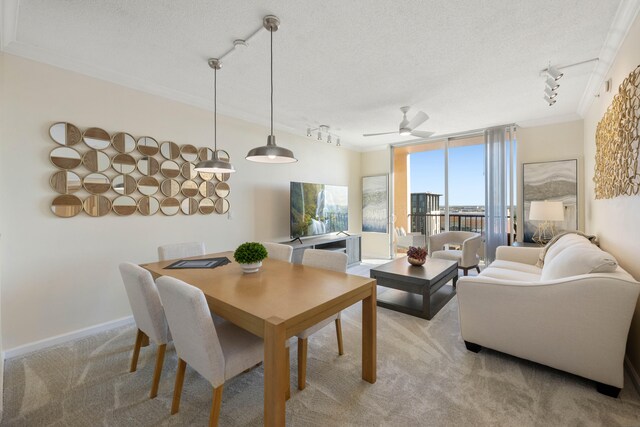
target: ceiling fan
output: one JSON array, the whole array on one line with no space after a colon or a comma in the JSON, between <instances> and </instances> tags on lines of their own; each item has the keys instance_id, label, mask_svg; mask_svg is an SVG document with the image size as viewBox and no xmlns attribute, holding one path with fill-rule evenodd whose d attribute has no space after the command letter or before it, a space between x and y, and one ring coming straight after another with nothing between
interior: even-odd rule
<instances>
[{"instance_id":1,"label":"ceiling fan","mask_svg":"<svg viewBox=\"0 0 640 427\"><path fill-rule=\"evenodd\" d=\"M403 118L399 125L399 130L395 131L380 133L363 134L364 137L385 135L398 133L403 136L407 136L409 135L422 138L427 138L434 134L434 132L413 130L429 119L428 115L422 111L419 111L410 122L407 118L407 113L411 107L405 106L400 108L400 109L403 114Z\"/></svg>"}]
</instances>

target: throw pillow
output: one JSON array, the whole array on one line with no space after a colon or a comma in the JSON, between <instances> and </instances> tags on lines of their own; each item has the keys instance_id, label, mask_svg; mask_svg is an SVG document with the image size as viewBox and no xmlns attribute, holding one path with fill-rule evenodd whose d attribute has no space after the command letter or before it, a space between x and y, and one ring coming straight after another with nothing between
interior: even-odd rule
<instances>
[{"instance_id":1,"label":"throw pillow","mask_svg":"<svg viewBox=\"0 0 640 427\"><path fill-rule=\"evenodd\" d=\"M570 246L565 248L548 262L545 262L541 276L542 281L559 279L583 274L596 273L607 273L615 271L618 265L615 257L591 244L587 245L579 245Z\"/></svg>"}]
</instances>

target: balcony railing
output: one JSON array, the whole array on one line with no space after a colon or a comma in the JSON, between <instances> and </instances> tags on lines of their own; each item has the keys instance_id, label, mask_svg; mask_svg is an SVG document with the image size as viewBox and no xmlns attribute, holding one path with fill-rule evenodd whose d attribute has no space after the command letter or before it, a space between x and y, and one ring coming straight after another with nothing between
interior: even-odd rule
<instances>
[{"instance_id":1,"label":"balcony railing","mask_svg":"<svg viewBox=\"0 0 640 427\"><path fill-rule=\"evenodd\" d=\"M412 232L419 232L428 236L439 233L445 230L445 213L432 213L428 214L408 214ZM480 233L484 232L485 218L484 214L475 214L453 213L449 215L449 231L468 231Z\"/></svg>"}]
</instances>

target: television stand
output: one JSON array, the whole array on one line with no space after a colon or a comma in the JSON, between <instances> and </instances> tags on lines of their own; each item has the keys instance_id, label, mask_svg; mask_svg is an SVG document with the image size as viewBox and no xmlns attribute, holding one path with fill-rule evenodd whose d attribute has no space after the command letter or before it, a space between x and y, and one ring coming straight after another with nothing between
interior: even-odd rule
<instances>
[{"instance_id":1,"label":"television stand","mask_svg":"<svg viewBox=\"0 0 640 427\"><path fill-rule=\"evenodd\" d=\"M295 264L301 264L303 255L306 249L315 249L346 253L348 258L348 266L356 265L361 262L361 236L357 235L350 235L347 233L341 232L347 236L339 236L340 233L329 235L307 238L303 240L299 238L286 242L282 243L293 247L292 262Z\"/></svg>"},{"instance_id":2,"label":"television stand","mask_svg":"<svg viewBox=\"0 0 640 427\"><path fill-rule=\"evenodd\" d=\"M337 234L338 237L341 234L343 234L347 236L351 236L350 234L345 231L339 231Z\"/></svg>"}]
</instances>

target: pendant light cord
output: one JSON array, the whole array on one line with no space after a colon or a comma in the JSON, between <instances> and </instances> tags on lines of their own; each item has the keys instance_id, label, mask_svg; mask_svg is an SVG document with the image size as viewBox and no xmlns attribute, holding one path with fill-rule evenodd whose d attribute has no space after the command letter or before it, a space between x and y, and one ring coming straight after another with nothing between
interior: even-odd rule
<instances>
[{"instance_id":1,"label":"pendant light cord","mask_svg":"<svg viewBox=\"0 0 640 427\"><path fill-rule=\"evenodd\" d=\"M217 68L214 68L214 157L216 156L217 150Z\"/></svg>"},{"instance_id":2,"label":"pendant light cord","mask_svg":"<svg viewBox=\"0 0 640 427\"><path fill-rule=\"evenodd\" d=\"M271 131L271 135L273 135L273 91L274 93L273 86L273 29L270 29L270 60L271 82Z\"/></svg>"}]
</instances>

